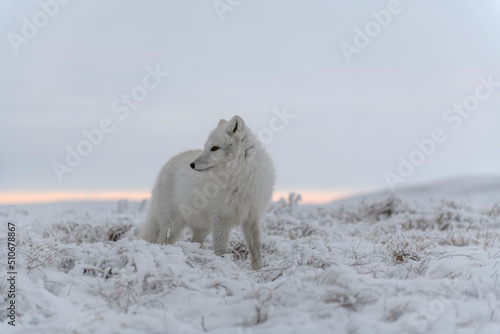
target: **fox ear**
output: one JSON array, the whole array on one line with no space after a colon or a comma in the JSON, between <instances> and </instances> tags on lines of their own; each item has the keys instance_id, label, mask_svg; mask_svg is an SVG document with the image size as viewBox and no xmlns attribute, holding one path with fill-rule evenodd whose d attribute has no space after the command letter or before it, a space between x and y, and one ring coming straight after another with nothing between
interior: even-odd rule
<instances>
[{"instance_id":1,"label":"fox ear","mask_svg":"<svg viewBox=\"0 0 500 334\"><path fill-rule=\"evenodd\" d=\"M239 116L236 115L229 121L226 127L226 130L229 135L234 135L240 133L244 128L244 123L243 119Z\"/></svg>"},{"instance_id":2,"label":"fox ear","mask_svg":"<svg viewBox=\"0 0 500 334\"><path fill-rule=\"evenodd\" d=\"M221 119L218 125L219 126L223 125L227 123L227 121L223 119Z\"/></svg>"}]
</instances>

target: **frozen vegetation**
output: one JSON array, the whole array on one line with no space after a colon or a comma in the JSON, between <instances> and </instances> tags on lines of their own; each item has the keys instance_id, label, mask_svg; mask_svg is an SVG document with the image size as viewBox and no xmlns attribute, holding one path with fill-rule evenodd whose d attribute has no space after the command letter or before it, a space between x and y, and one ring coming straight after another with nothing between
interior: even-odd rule
<instances>
[{"instance_id":1,"label":"frozen vegetation","mask_svg":"<svg viewBox=\"0 0 500 334\"><path fill-rule=\"evenodd\" d=\"M262 223L264 267L258 271L252 271L242 232L236 228L231 235L231 253L221 258L213 254L210 236L202 247L188 241L190 232L186 230L183 240L173 245L155 245L136 239L137 229L144 220L146 203L121 201L117 203L74 203L0 207L2 226L12 221L16 226L17 248L16 327L9 326L6 315L8 279L4 264L0 272L0 333L51 333L325 333L500 333L500 284L498 280L500 265L500 182L496 179L471 179L405 190L394 195L381 194L320 206L303 206L296 195L272 204ZM2 263L7 263L7 228L0 235Z\"/></svg>"}]
</instances>

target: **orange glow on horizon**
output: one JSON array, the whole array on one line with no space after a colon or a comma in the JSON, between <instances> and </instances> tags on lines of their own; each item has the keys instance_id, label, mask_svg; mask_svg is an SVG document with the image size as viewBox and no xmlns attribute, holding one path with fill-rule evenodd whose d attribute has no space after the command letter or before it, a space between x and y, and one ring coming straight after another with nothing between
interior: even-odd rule
<instances>
[{"instance_id":1,"label":"orange glow on horizon","mask_svg":"<svg viewBox=\"0 0 500 334\"><path fill-rule=\"evenodd\" d=\"M296 194L300 194L303 200L298 203L301 204L324 204L332 202L339 199L346 198L354 194L351 192L338 192L316 191L295 191ZM275 191L273 195L273 201L278 201L281 197L288 201L290 192L280 191Z\"/></svg>"},{"instance_id":2,"label":"orange glow on horizon","mask_svg":"<svg viewBox=\"0 0 500 334\"><path fill-rule=\"evenodd\" d=\"M86 191L64 192L29 192L14 191L10 192L0 192L0 205L27 204L37 204L58 202L85 201L115 201L125 199L133 201L141 201L145 199L150 199L151 195L150 191ZM304 191L296 191L295 194L301 194L302 198L301 204L323 204L347 197L353 194L349 192ZM281 198L288 200L290 192L282 191L275 191L273 195L273 201L277 201Z\"/></svg>"},{"instance_id":3,"label":"orange glow on horizon","mask_svg":"<svg viewBox=\"0 0 500 334\"><path fill-rule=\"evenodd\" d=\"M89 191L87 192L83 191L77 192L0 192L0 204L35 204L59 202L74 201L109 201L127 199L134 201L140 201L151 198L150 192L146 191Z\"/></svg>"}]
</instances>

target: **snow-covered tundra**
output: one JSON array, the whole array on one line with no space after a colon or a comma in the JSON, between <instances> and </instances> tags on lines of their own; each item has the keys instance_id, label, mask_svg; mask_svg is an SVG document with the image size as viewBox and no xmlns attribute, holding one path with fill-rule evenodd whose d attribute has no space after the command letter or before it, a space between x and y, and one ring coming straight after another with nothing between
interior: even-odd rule
<instances>
[{"instance_id":1,"label":"snow-covered tundra","mask_svg":"<svg viewBox=\"0 0 500 334\"><path fill-rule=\"evenodd\" d=\"M273 163L261 144L239 116L235 116L228 122L222 119L216 128L210 134L203 151L199 150L187 151L172 158L162 169L153 190L149 213L141 231L141 238L151 242L172 244L177 240L184 226L189 225L193 231L192 241L203 243L208 234L213 233L213 245L215 254L220 255L227 253L231 227L241 225L252 260L252 268L256 270L262 266L262 260L259 221L271 200L275 178Z\"/></svg>"}]
</instances>

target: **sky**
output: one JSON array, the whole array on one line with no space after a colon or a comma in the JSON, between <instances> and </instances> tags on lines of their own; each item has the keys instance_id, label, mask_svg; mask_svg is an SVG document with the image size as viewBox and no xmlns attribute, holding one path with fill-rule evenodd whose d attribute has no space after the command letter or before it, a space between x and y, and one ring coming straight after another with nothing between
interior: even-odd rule
<instances>
[{"instance_id":1,"label":"sky","mask_svg":"<svg viewBox=\"0 0 500 334\"><path fill-rule=\"evenodd\" d=\"M65 199L129 197L135 199L147 197L163 164L180 151L202 148L210 131L223 119L240 114L249 128L263 140L277 170L276 192L280 196L291 191L302 192L306 202L319 202L361 192L398 187L453 177L500 174L499 128L500 120L500 3L496 1L372 1L358 2L336 1L140 1L122 0L98 1L64 0L19 1L7 0L0 2L0 203L49 201Z\"/></svg>"}]
</instances>

